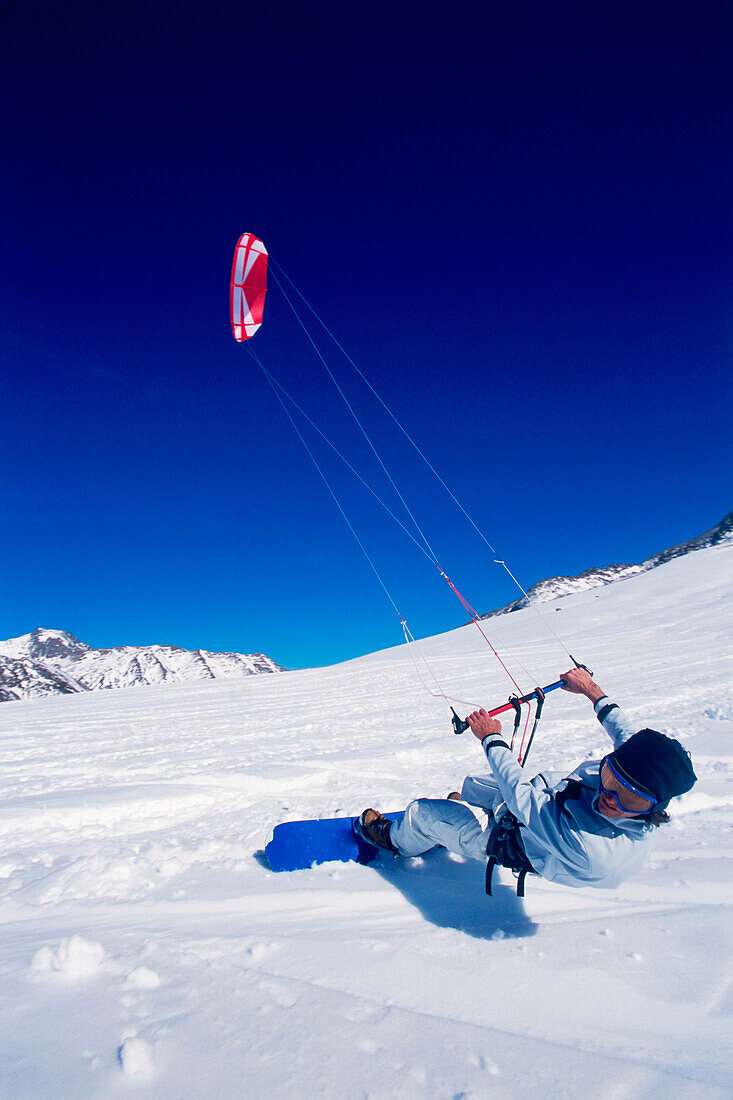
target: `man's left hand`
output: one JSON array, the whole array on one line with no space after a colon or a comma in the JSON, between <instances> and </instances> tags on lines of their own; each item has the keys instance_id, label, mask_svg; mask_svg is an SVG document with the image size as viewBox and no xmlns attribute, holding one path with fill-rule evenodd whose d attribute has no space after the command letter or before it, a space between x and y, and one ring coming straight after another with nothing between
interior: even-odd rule
<instances>
[{"instance_id":1,"label":"man's left hand","mask_svg":"<svg viewBox=\"0 0 733 1100\"><path fill-rule=\"evenodd\" d=\"M501 722L489 716L486 710L483 708L471 714L466 719L475 737L481 741L489 735L500 736L502 727Z\"/></svg>"}]
</instances>

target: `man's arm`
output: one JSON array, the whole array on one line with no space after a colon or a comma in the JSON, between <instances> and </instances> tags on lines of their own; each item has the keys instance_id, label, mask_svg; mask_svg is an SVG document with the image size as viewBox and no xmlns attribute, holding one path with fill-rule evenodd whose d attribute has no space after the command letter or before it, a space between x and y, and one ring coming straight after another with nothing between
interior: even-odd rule
<instances>
[{"instance_id":1,"label":"man's arm","mask_svg":"<svg viewBox=\"0 0 733 1100\"><path fill-rule=\"evenodd\" d=\"M534 841L558 859L570 874L587 879L589 859L582 836L569 830L558 820L560 812L554 809L551 795L532 784L505 742L501 739L501 722L490 717L485 710L479 710L466 718L474 735L481 742L495 780L501 792L507 808L530 832Z\"/></svg>"},{"instance_id":2,"label":"man's arm","mask_svg":"<svg viewBox=\"0 0 733 1100\"><path fill-rule=\"evenodd\" d=\"M600 686L596 684L586 669L574 668L562 674L563 689L571 693L583 695L592 702L598 719L617 747L636 732L626 716L616 703L612 702Z\"/></svg>"},{"instance_id":3,"label":"man's arm","mask_svg":"<svg viewBox=\"0 0 733 1100\"><path fill-rule=\"evenodd\" d=\"M616 748L635 733L636 729L616 703L612 702L603 690L586 670L576 667L562 674L563 689L571 693L583 695L593 703L596 715ZM486 711L482 709L468 716L467 720L475 737L483 743L486 752L496 740L504 746L501 736L501 723L496 719L490 718Z\"/></svg>"}]
</instances>

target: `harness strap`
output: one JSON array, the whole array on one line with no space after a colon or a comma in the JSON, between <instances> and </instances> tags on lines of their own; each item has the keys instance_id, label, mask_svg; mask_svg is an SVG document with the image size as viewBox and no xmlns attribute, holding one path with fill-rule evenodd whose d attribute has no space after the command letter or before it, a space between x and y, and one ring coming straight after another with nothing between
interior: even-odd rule
<instances>
[{"instance_id":1,"label":"harness strap","mask_svg":"<svg viewBox=\"0 0 733 1100\"><path fill-rule=\"evenodd\" d=\"M488 896L492 896L492 882L494 867L497 865L498 861L495 856L490 855L487 862L485 880L485 891Z\"/></svg>"},{"instance_id":2,"label":"harness strap","mask_svg":"<svg viewBox=\"0 0 733 1100\"><path fill-rule=\"evenodd\" d=\"M513 751L515 741L521 720L521 701L517 695L511 695L509 698L509 703L511 704L515 711L514 727L510 744L510 747Z\"/></svg>"},{"instance_id":3,"label":"harness strap","mask_svg":"<svg viewBox=\"0 0 733 1100\"><path fill-rule=\"evenodd\" d=\"M570 800L576 800L580 798L583 790L588 789L593 789L578 779L569 778L566 782L567 786L553 797L556 804L563 812L567 813L566 802Z\"/></svg>"},{"instance_id":4,"label":"harness strap","mask_svg":"<svg viewBox=\"0 0 733 1100\"><path fill-rule=\"evenodd\" d=\"M537 702L533 726L529 737L526 750L521 755L520 763L523 768L526 763L544 706L545 696L543 689L538 686L534 689Z\"/></svg>"},{"instance_id":5,"label":"harness strap","mask_svg":"<svg viewBox=\"0 0 733 1100\"><path fill-rule=\"evenodd\" d=\"M487 845L486 894L492 896L492 883L494 867L498 865L505 866L518 875L517 888L517 896L523 897L525 880L527 873L534 873L534 869L525 852L520 833L521 825L514 815L508 812L492 827Z\"/></svg>"},{"instance_id":6,"label":"harness strap","mask_svg":"<svg viewBox=\"0 0 733 1100\"><path fill-rule=\"evenodd\" d=\"M485 881L485 891L488 896L493 896L492 891L492 883L494 867L498 864L498 860L494 857L490 856L487 862ZM525 870L518 872L516 893L518 897L524 898L525 894L525 881L527 873L535 873Z\"/></svg>"}]
</instances>

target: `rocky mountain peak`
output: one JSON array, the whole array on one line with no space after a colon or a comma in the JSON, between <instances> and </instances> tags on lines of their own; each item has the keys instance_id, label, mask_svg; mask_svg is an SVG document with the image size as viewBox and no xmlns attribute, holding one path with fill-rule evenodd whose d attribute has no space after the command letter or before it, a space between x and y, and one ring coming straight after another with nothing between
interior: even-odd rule
<instances>
[{"instance_id":1,"label":"rocky mountain peak","mask_svg":"<svg viewBox=\"0 0 733 1100\"><path fill-rule=\"evenodd\" d=\"M16 638L0 641L0 654L17 659L45 660L78 656L89 650L89 646L68 632L45 628L38 628L30 633Z\"/></svg>"},{"instance_id":2,"label":"rocky mountain peak","mask_svg":"<svg viewBox=\"0 0 733 1100\"><path fill-rule=\"evenodd\" d=\"M190 651L171 645L125 646L96 650L66 631L38 628L29 634L0 642L0 702L54 693L68 693L154 684L172 681L230 678L283 671L281 666L262 654L215 653L202 650Z\"/></svg>"},{"instance_id":3,"label":"rocky mountain peak","mask_svg":"<svg viewBox=\"0 0 733 1100\"><path fill-rule=\"evenodd\" d=\"M35 659L47 659L77 656L89 650L90 646L86 643L82 642L69 632L42 628L38 628L29 635L28 655Z\"/></svg>"}]
</instances>

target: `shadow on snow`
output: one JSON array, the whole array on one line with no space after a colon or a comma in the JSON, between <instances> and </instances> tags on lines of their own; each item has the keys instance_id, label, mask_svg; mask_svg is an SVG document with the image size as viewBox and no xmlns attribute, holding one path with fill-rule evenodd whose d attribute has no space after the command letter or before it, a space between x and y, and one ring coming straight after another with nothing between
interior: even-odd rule
<instances>
[{"instance_id":1,"label":"shadow on snow","mask_svg":"<svg viewBox=\"0 0 733 1100\"><path fill-rule=\"evenodd\" d=\"M505 884L500 883L499 876L508 874L501 868L494 873L493 897L485 894L485 864L452 856L440 848L420 857L392 859L388 854L380 855L366 866L378 873L390 886L398 890L430 922L439 927L450 928L480 939L520 938L535 935L538 926L526 915L522 900L516 896L516 885L513 878ZM264 849L253 852L253 857L260 866L270 870Z\"/></svg>"},{"instance_id":2,"label":"shadow on snow","mask_svg":"<svg viewBox=\"0 0 733 1100\"><path fill-rule=\"evenodd\" d=\"M526 915L522 899L516 896L516 885L513 877L506 885L499 882L499 874L506 875L505 871L494 872L493 897L485 893L485 864L452 856L443 850L435 850L421 857L393 859L385 855L369 865L421 912L424 918L439 927L450 928L480 939L518 938L535 935L538 926Z\"/></svg>"}]
</instances>

